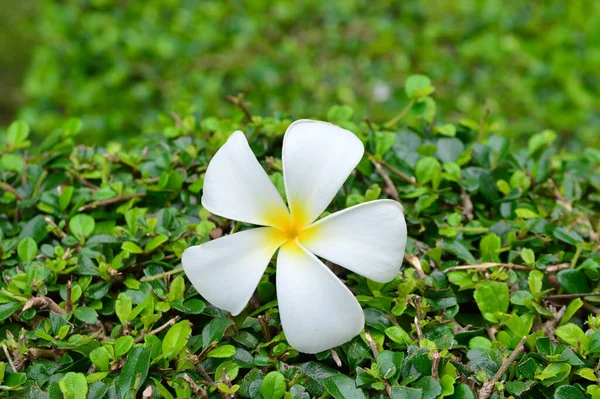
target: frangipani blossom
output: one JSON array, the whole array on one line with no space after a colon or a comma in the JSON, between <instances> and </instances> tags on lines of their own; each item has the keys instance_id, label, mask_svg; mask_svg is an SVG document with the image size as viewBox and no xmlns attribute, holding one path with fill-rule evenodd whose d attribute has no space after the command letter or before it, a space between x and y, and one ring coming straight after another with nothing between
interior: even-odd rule
<instances>
[{"instance_id":1,"label":"frangipani blossom","mask_svg":"<svg viewBox=\"0 0 600 399\"><path fill-rule=\"evenodd\" d=\"M316 353L343 344L361 332L364 325L364 316L361 306L350 291L317 256L378 282L388 282L397 275L403 259L407 234L402 208L398 202L390 200L370 201L335 213L315 222L324 211L363 156L363 144L353 133L329 123L301 119L291 124L284 135L282 158L285 188L289 209L252 152L243 133L237 130L212 158L205 175L202 204L210 213L238 221L264 226L240 232L187 249L182 256L182 264L186 274L198 292L213 305L237 315L243 310L253 294L272 257L279 250L276 267L276 289L282 326L289 344L301 352Z\"/></svg>"}]
</instances>

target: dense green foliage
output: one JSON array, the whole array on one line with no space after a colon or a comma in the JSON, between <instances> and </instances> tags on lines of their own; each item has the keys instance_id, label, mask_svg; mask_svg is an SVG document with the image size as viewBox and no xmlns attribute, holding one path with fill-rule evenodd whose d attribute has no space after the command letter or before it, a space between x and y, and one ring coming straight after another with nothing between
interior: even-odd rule
<instances>
[{"instance_id":1,"label":"dense green foliage","mask_svg":"<svg viewBox=\"0 0 600 399\"><path fill-rule=\"evenodd\" d=\"M550 0L537 5L529 1L474 0L410 1L399 2L359 0L330 2L317 0L275 3L263 0L247 2L160 0L149 2L124 2L112 0L41 0L34 15L38 44L33 53L33 61L22 87L28 102L19 115L41 131L51 131L66 117L81 117L86 125L86 141L94 142L134 135L141 131L157 132L163 117L170 111L188 114L226 116L225 97L243 91L258 113L282 112L309 117L324 118L331 104L349 104L371 118L382 121L391 118L407 104L401 87L408 74L426 73L437 82L439 107L455 121L464 116L477 120L489 113L490 130L509 137L528 136L545 128L556 130L564 140L577 136L588 145L600 145L595 127L600 121L600 23L600 2Z\"/></svg>"},{"instance_id":2,"label":"dense green foliage","mask_svg":"<svg viewBox=\"0 0 600 399\"><path fill-rule=\"evenodd\" d=\"M379 284L335 267L334 271L354 290L366 314L365 332L335 350L306 356L289 347L281 330L274 291L274 261L270 265L246 311L235 318L205 303L181 272L180 257L185 248L249 226L214 217L199 206L203 174L212 155L235 129L245 130L254 151L279 190L283 190L280 158L282 134L292 119L288 116L212 118L196 119L193 114L176 115L155 134L141 137L129 144L87 147L75 144L87 129L78 119L69 120L38 146L30 146L28 124L16 121L8 130L0 160L0 229L2 278L0 282L0 337L5 356L0 365L0 388L12 395L33 398L207 397L294 398L324 397L343 398L450 398L501 397L600 398L597 365L600 358L600 311L595 305L600 280L600 152L591 148L575 154L556 149L554 132L545 131L532 136L524 148L481 129L486 125L466 119L454 124L436 122L429 79L419 75L408 80L405 93L416 104L397 128L358 120L349 106L330 108L326 118L358 134L368 152L329 207L333 211L380 197L399 197L404 205L409 233L406 259L400 274L391 283Z\"/></svg>"}]
</instances>

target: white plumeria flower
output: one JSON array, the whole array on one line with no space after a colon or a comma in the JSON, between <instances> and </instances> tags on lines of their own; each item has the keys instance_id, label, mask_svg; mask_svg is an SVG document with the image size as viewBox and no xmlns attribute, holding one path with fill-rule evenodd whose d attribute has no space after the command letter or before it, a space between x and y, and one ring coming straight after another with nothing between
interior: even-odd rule
<instances>
[{"instance_id":1,"label":"white plumeria flower","mask_svg":"<svg viewBox=\"0 0 600 399\"><path fill-rule=\"evenodd\" d=\"M397 201L379 200L357 205L314 222L324 211L363 156L363 143L351 132L329 123L301 119L290 125L284 136L282 157L285 188L290 210L252 152L243 133L237 130L212 158L205 175L202 204L210 213L238 221L265 226L240 232L187 249L182 256L183 268L196 290L213 305L237 315L245 308L275 252L279 249L276 274L276 288L282 326L289 344L301 352L316 353L345 343L361 332L364 325L364 315L361 307L352 293L317 257L321 257L377 282L388 282L396 276L403 260L407 233L402 207Z\"/></svg>"}]
</instances>

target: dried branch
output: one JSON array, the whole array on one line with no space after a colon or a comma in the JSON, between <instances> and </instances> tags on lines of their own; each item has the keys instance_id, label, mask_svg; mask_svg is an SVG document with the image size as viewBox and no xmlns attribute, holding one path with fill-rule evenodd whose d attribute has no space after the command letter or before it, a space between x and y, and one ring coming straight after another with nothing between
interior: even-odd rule
<instances>
[{"instance_id":1,"label":"dried branch","mask_svg":"<svg viewBox=\"0 0 600 399\"><path fill-rule=\"evenodd\" d=\"M174 325L180 318L180 316L175 316L165 323L159 327L148 332L144 333L142 333L139 337L134 340L134 343L141 343L147 335L155 335L159 333L165 329Z\"/></svg>"},{"instance_id":2,"label":"dried branch","mask_svg":"<svg viewBox=\"0 0 600 399\"><path fill-rule=\"evenodd\" d=\"M51 311L58 314L63 314L67 313L65 309L62 308L55 302L50 298L42 295L42 296L33 297L28 300L23 307L22 312L23 312L31 308L38 308L42 309L47 308Z\"/></svg>"},{"instance_id":3,"label":"dried branch","mask_svg":"<svg viewBox=\"0 0 600 399\"><path fill-rule=\"evenodd\" d=\"M508 358L503 361L501 367L493 377L492 379L485 382L479 392L478 397L480 399L486 399L490 396L493 391L495 385L506 371L510 365L514 362L517 356L523 351L526 338L526 336L524 336Z\"/></svg>"},{"instance_id":4,"label":"dried branch","mask_svg":"<svg viewBox=\"0 0 600 399\"><path fill-rule=\"evenodd\" d=\"M146 196L146 193L137 193L135 194L127 194L112 198L103 200L94 201L79 208L78 211L81 212L91 209L94 209L101 206L105 206L129 200L133 198L137 198Z\"/></svg>"},{"instance_id":5,"label":"dried branch","mask_svg":"<svg viewBox=\"0 0 600 399\"><path fill-rule=\"evenodd\" d=\"M9 184L4 182L0 182L0 189L7 191L14 195L18 201L22 201L24 199L23 198L16 190L16 189Z\"/></svg>"}]
</instances>

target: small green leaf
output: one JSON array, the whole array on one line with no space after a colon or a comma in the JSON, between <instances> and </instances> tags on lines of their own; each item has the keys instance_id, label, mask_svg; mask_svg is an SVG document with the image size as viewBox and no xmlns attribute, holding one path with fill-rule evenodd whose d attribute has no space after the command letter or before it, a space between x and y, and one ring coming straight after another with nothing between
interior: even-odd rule
<instances>
[{"instance_id":1,"label":"small green leaf","mask_svg":"<svg viewBox=\"0 0 600 399\"><path fill-rule=\"evenodd\" d=\"M396 140L397 135L395 133L385 132L376 132L374 136L375 146L375 153L381 155L386 154L393 146Z\"/></svg>"},{"instance_id":2,"label":"small green leaf","mask_svg":"<svg viewBox=\"0 0 600 399\"><path fill-rule=\"evenodd\" d=\"M0 157L0 165L4 170L8 171L19 172L23 171L25 164L23 157L19 155L15 154L5 154Z\"/></svg>"},{"instance_id":3,"label":"small green leaf","mask_svg":"<svg viewBox=\"0 0 600 399\"><path fill-rule=\"evenodd\" d=\"M435 87L431 83L430 78L424 75L413 75L408 77L405 83L405 91L408 97L414 100L419 98L424 97L429 95L435 91Z\"/></svg>"},{"instance_id":4,"label":"small green leaf","mask_svg":"<svg viewBox=\"0 0 600 399\"><path fill-rule=\"evenodd\" d=\"M22 262L29 262L33 260L36 256L38 252L38 247L36 242L30 237L25 238L19 243L17 252L19 257Z\"/></svg>"},{"instance_id":5,"label":"small green leaf","mask_svg":"<svg viewBox=\"0 0 600 399\"><path fill-rule=\"evenodd\" d=\"M27 122L21 120L17 120L10 124L7 130L7 142L9 147L13 149L23 148L28 146L30 142L26 142L30 132L30 128Z\"/></svg>"},{"instance_id":6,"label":"small green leaf","mask_svg":"<svg viewBox=\"0 0 600 399\"><path fill-rule=\"evenodd\" d=\"M144 252L144 251L141 247L134 243L129 241L122 243L122 249L127 251L132 254L140 254Z\"/></svg>"},{"instance_id":7,"label":"small green leaf","mask_svg":"<svg viewBox=\"0 0 600 399\"><path fill-rule=\"evenodd\" d=\"M284 396L286 389L286 384L285 377L280 372L276 371L272 371L266 375L262 381L261 388L261 392L264 399L280 399Z\"/></svg>"},{"instance_id":8,"label":"small green leaf","mask_svg":"<svg viewBox=\"0 0 600 399\"><path fill-rule=\"evenodd\" d=\"M165 336L162 343L162 352L164 357L169 360L175 358L185 346L191 333L191 324L188 320L184 320L179 322L171 327Z\"/></svg>"},{"instance_id":9,"label":"small green leaf","mask_svg":"<svg viewBox=\"0 0 600 399\"><path fill-rule=\"evenodd\" d=\"M74 316L79 320L85 322L89 324L95 324L97 320L98 315L96 311L96 310L93 309L88 307L78 307L74 312Z\"/></svg>"},{"instance_id":10,"label":"small green leaf","mask_svg":"<svg viewBox=\"0 0 600 399\"><path fill-rule=\"evenodd\" d=\"M134 342L134 341L133 337L129 336L122 336L117 339L114 344L114 348L115 358L119 358L123 356L128 353L133 346Z\"/></svg>"},{"instance_id":11,"label":"small green leaf","mask_svg":"<svg viewBox=\"0 0 600 399\"><path fill-rule=\"evenodd\" d=\"M116 301L115 306L115 311L122 325L129 321L129 316L132 311L132 300L129 296L124 293L120 293Z\"/></svg>"},{"instance_id":12,"label":"small green leaf","mask_svg":"<svg viewBox=\"0 0 600 399\"><path fill-rule=\"evenodd\" d=\"M148 242L144 248L144 252L150 252L154 250L164 243L164 242L168 241L168 237L163 235L159 235L159 236L154 237L149 241ZM131 253L138 253L136 252L128 251Z\"/></svg>"},{"instance_id":13,"label":"small green leaf","mask_svg":"<svg viewBox=\"0 0 600 399\"><path fill-rule=\"evenodd\" d=\"M108 371L111 358L109 353L105 346L100 347L95 349L91 352L89 356L91 360L98 370L103 371Z\"/></svg>"},{"instance_id":14,"label":"small green leaf","mask_svg":"<svg viewBox=\"0 0 600 399\"><path fill-rule=\"evenodd\" d=\"M95 223L94 218L86 214L79 214L70 219L69 224L69 229L73 235L79 238L85 238L92 234L95 227Z\"/></svg>"},{"instance_id":15,"label":"small green leaf","mask_svg":"<svg viewBox=\"0 0 600 399\"><path fill-rule=\"evenodd\" d=\"M60 389L63 394L65 399L86 399L88 390L88 384L84 374L80 373L68 372L59 382Z\"/></svg>"},{"instance_id":16,"label":"small green leaf","mask_svg":"<svg viewBox=\"0 0 600 399\"><path fill-rule=\"evenodd\" d=\"M148 348L142 347L137 347L132 349L129 353L121 371L115 383L119 397L126 399L131 399L131 390L138 379L140 387L144 383L147 377L150 365L152 351Z\"/></svg>"},{"instance_id":17,"label":"small green leaf","mask_svg":"<svg viewBox=\"0 0 600 399\"><path fill-rule=\"evenodd\" d=\"M232 345L222 345L210 351L206 356L210 358L229 358L235 355L236 353L236 348Z\"/></svg>"},{"instance_id":18,"label":"small green leaf","mask_svg":"<svg viewBox=\"0 0 600 399\"><path fill-rule=\"evenodd\" d=\"M509 292L508 285L504 283L492 281L485 281L479 284L474 293L474 297L479 308L484 318L493 323L499 323L500 321L497 316L499 314L503 314L508 311L509 301Z\"/></svg>"},{"instance_id":19,"label":"small green leaf","mask_svg":"<svg viewBox=\"0 0 600 399\"><path fill-rule=\"evenodd\" d=\"M590 289L588 281L584 273L578 270L572 269L565 269L557 272L557 279L561 287L564 288L567 293L576 294L589 293Z\"/></svg>"},{"instance_id":20,"label":"small green leaf","mask_svg":"<svg viewBox=\"0 0 600 399\"><path fill-rule=\"evenodd\" d=\"M534 265L535 263L535 254L532 249L526 248L522 248L520 255L524 262L528 265Z\"/></svg>"}]
</instances>

